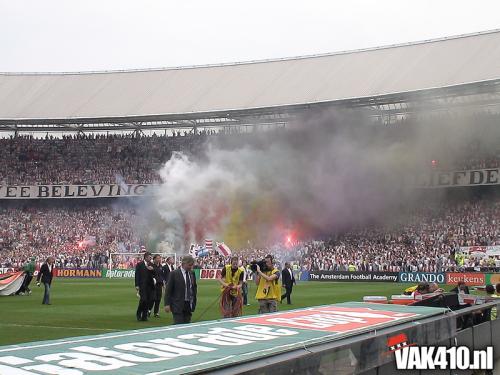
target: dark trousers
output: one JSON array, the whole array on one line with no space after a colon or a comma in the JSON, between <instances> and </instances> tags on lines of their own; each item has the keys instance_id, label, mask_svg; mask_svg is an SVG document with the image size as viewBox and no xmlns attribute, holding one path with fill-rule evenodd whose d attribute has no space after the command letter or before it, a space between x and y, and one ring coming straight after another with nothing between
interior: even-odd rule
<instances>
[{"instance_id":1,"label":"dark trousers","mask_svg":"<svg viewBox=\"0 0 500 375\"><path fill-rule=\"evenodd\" d=\"M185 301L183 307L182 312L178 313L172 313L174 322L174 324L183 324L190 323L191 321L192 313L190 303L191 302Z\"/></svg>"},{"instance_id":2,"label":"dark trousers","mask_svg":"<svg viewBox=\"0 0 500 375\"><path fill-rule=\"evenodd\" d=\"M149 310L153 310L154 308L154 314L158 314L159 313L160 303L162 298L163 286L164 285L156 283L155 287L154 292L153 291L151 302L150 300Z\"/></svg>"},{"instance_id":3,"label":"dark trousers","mask_svg":"<svg viewBox=\"0 0 500 375\"><path fill-rule=\"evenodd\" d=\"M291 295L293 287L293 284L289 284L291 285L285 285L285 295L284 293L281 297L281 301L282 300L286 297L287 301L287 304L291 304Z\"/></svg>"},{"instance_id":4,"label":"dark trousers","mask_svg":"<svg viewBox=\"0 0 500 375\"><path fill-rule=\"evenodd\" d=\"M27 273L20 288L15 294L18 295L21 293L25 293L30 291L29 287L28 287L33 277L33 276Z\"/></svg>"},{"instance_id":5,"label":"dark trousers","mask_svg":"<svg viewBox=\"0 0 500 375\"><path fill-rule=\"evenodd\" d=\"M33 278L33 274L32 276L31 274L26 276L23 284L23 288L25 292L30 290L29 286Z\"/></svg>"},{"instance_id":6,"label":"dark trousers","mask_svg":"<svg viewBox=\"0 0 500 375\"><path fill-rule=\"evenodd\" d=\"M136 314L137 319L140 320L147 320L148 316L148 312L150 305L152 297L152 289L146 288L141 288L139 292L140 296L140 298Z\"/></svg>"},{"instance_id":7,"label":"dark trousers","mask_svg":"<svg viewBox=\"0 0 500 375\"><path fill-rule=\"evenodd\" d=\"M46 283L44 283L44 295L42 304L50 304L50 284Z\"/></svg>"},{"instance_id":8,"label":"dark trousers","mask_svg":"<svg viewBox=\"0 0 500 375\"><path fill-rule=\"evenodd\" d=\"M245 281L242 285L243 304L243 305L247 305L248 303L248 285Z\"/></svg>"}]
</instances>

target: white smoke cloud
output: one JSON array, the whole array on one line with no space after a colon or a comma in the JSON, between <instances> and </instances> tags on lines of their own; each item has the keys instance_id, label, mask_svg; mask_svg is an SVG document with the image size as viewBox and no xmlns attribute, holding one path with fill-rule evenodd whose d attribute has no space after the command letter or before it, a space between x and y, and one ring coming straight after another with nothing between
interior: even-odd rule
<instances>
[{"instance_id":1,"label":"white smoke cloud","mask_svg":"<svg viewBox=\"0 0 500 375\"><path fill-rule=\"evenodd\" d=\"M156 204L157 210L168 226L166 240L179 245L185 237L188 243L203 236L222 236L235 207L235 200L244 200L243 216L250 214L248 208L266 197L272 200L285 224L302 222L316 230L327 230L349 224L360 216L371 217L385 204L384 197L388 192L387 187L395 180L387 181L388 156L392 151L388 149L374 153L372 148L380 145L370 146L365 136L355 139L360 133L357 129L336 125L337 118L329 118L327 125L321 117L313 122L309 121L284 132L262 134L256 137L251 137L252 141L240 148L230 143L215 143L210 146L201 160L191 159L181 153L175 153L159 172L163 182ZM260 237L267 238L269 233L255 233ZM263 231L273 231L272 227L266 224Z\"/></svg>"},{"instance_id":2,"label":"white smoke cloud","mask_svg":"<svg viewBox=\"0 0 500 375\"><path fill-rule=\"evenodd\" d=\"M363 113L336 113L326 112L294 123L286 130L250 135L216 138L207 148L202 157L192 157L176 152L160 171L163 183L154 206L167 224L166 239L178 246L204 237L221 239L237 210L256 238L265 239L281 224L281 228L299 223L308 229L309 234L330 233L375 221L384 221L394 216L403 205L409 204L409 198L401 187L403 173L412 173L422 167L422 161L439 151L445 139L449 138L450 127L421 129L417 127L394 129L374 125ZM455 124L453 136L457 139L469 127ZM267 209L274 211L271 219L252 215ZM251 211L258 204L266 207Z\"/></svg>"}]
</instances>

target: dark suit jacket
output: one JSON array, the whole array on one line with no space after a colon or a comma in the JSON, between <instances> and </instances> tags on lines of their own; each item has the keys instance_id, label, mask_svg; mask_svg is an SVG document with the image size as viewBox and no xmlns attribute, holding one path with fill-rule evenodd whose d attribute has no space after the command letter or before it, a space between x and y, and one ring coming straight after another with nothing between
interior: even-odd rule
<instances>
[{"instance_id":1,"label":"dark suit jacket","mask_svg":"<svg viewBox=\"0 0 500 375\"><path fill-rule=\"evenodd\" d=\"M295 279L292 270L292 275L291 276L289 271L291 271L285 268L281 272L282 278L282 282L284 286L290 286L295 283Z\"/></svg>"},{"instance_id":2,"label":"dark suit jacket","mask_svg":"<svg viewBox=\"0 0 500 375\"><path fill-rule=\"evenodd\" d=\"M169 265L165 264L162 268L163 273L163 277L165 284L167 284L169 279L169 274L170 276L171 271L169 267ZM172 269L173 271L174 267L172 264Z\"/></svg>"},{"instance_id":3,"label":"dark suit jacket","mask_svg":"<svg viewBox=\"0 0 500 375\"><path fill-rule=\"evenodd\" d=\"M43 263L38 274L37 278L37 282L41 281L43 283L47 283L50 285L52 281L53 277L53 275L51 271L50 271L47 263ZM52 265L52 272L54 269L54 265Z\"/></svg>"},{"instance_id":4,"label":"dark suit jacket","mask_svg":"<svg viewBox=\"0 0 500 375\"><path fill-rule=\"evenodd\" d=\"M148 270L143 260L136 265L135 274L135 286L140 288L138 289L142 290L149 289L153 289L154 287L153 275L153 271Z\"/></svg>"},{"instance_id":5,"label":"dark suit jacket","mask_svg":"<svg viewBox=\"0 0 500 375\"><path fill-rule=\"evenodd\" d=\"M163 287L164 283L164 277L162 267L161 265L157 266L156 264L153 264L153 276L156 281L155 287Z\"/></svg>"},{"instance_id":6,"label":"dark suit jacket","mask_svg":"<svg viewBox=\"0 0 500 375\"><path fill-rule=\"evenodd\" d=\"M182 313L184 307L185 299L185 291L186 287L183 274L180 268L170 272L169 280L166 287L164 301L165 306L169 305L173 313ZM196 306L197 296L197 286L195 274L192 271L190 272L191 276L193 297L192 308L192 312L194 312Z\"/></svg>"}]
</instances>

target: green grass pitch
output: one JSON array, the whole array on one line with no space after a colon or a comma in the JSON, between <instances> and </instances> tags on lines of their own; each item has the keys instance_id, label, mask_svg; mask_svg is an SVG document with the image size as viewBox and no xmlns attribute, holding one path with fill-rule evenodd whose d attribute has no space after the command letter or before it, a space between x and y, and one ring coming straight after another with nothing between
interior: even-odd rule
<instances>
[{"instance_id":1,"label":"green grass pitch","mask_svg":"<svg viewBox=\"0 0 500 375\"><path fill-rule=\"evenodd\" d=\"M56 279L53 284L51 295L52 306L42 305L43 286L39 288L33 282L31 286L33 292L31 296L18 296L0 297L0 345L6 345L33 341L55 339L75 336L92 335L116 331L137 329L168 325L172 324L172 316L161 310L160 318L151 317L148 322L136 322L135 315L138 301L132 279ZM292 305L279 304L280 311L296 308L351 301L361 301L364 295L385 295L400 294L409 284L386 283L310 282L299 282L292 294ZM219 284L215 281L198 281L198 305L193 317L193 321L220 319L219 306L217 300L219 293ZM254 297L256 288L252 283L249 293L249 306L244 307L244 315L252 315L257 313L257 303Z\"/></svg>"}]
</instances>

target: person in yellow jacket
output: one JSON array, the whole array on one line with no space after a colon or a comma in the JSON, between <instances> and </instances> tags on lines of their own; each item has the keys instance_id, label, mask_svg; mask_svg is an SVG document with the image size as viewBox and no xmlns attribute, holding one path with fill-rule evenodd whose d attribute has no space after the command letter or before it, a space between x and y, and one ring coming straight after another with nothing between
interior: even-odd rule
<instances>
[{"instance_id":1,"label":"person in yellow jacket","mask_svg":"<svg viewBox=\"0 0 500 375\"><path fill-rule=\"evenodd\" d=\"M417 290L418 286L419 285L416 285L409 287L404 290L404 295L412 295L412 293L413 293Z\"/></svg>"},{"instance_id":2,"label":"person in yellow jacket","mask_svg":"<svg viewBox=\"0 0 500 375\"><path fill-rule=\"evenodd\" d=\"M464 254L460 253L456 253L455 256L455 260L458 266L459 267L463 267L464 265L465 258Z\"/></svg>"},{"instance_id":3,"label":"person in yellow jacket","mask_svg":"<svg viewBox=\"0 0 500 375\"><path fill-rule=\"evenodd\" d=\"M242 302L243 304L241 289L242 291L243 279L245 270L241 267L238 266L239 261L238 257L234 256L231 259L231 263L227 265L222 269L220 278L218 280L221 285L221 305L222 313L224 318L238 317L242 315Z\"/></svg>"},{"instance_id":4,"label":"person in yellow jacket","mask_svg":"<svg viewBox=\"0 0 500 375\"><path fill-rule=\"evenodd\" d=\"M264 259L266 263L266 270L264 273L257 263L256 268L256 276L255 280L257 287L256 298L259 303L259 314L274 312L278 311L278 302L281 297L280 272L274 265L272 255L267 255Z\"/></svg>"}]
</instances>

